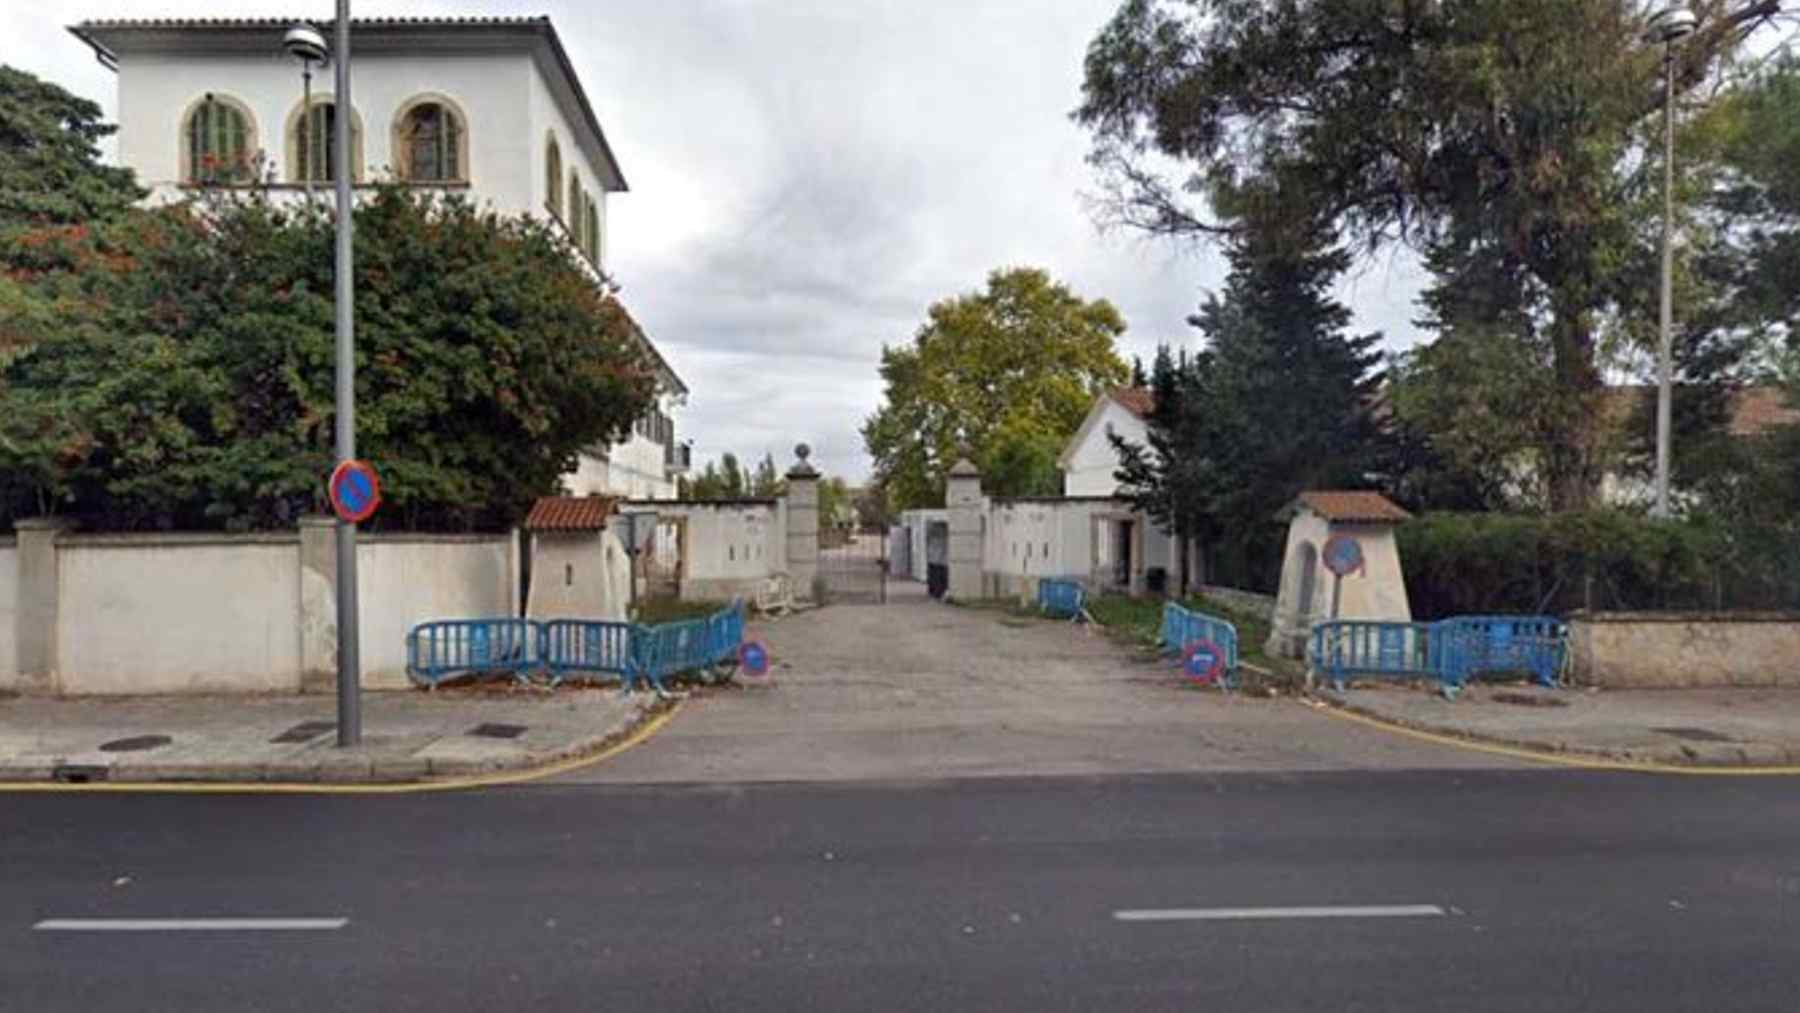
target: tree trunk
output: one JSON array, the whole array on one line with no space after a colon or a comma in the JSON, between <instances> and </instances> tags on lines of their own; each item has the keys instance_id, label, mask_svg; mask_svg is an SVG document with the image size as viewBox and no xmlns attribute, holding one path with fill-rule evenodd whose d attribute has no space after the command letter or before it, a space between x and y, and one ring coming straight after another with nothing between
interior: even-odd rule
<instances>
[{"instance_id":1,"label":"tree trunk","mask_svg":"<svg viewBox=\"0 0 1800 1013\"><path fill-rule=\"evenodd\" d=\"M1592 503L1598 482L1594 472L1596 438L1601 380L1594 361L1595 350L1591 322L1587 309L1563 308L1557 312L1553 346L1557 401L1546 409L1544 437L1545 483L1552 513L1586 510Z\"/></svg>"}]
</instances>

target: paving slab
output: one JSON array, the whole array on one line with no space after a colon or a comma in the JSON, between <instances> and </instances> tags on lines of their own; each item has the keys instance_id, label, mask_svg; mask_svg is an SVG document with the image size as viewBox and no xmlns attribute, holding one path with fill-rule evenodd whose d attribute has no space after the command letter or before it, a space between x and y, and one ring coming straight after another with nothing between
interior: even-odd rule
<instances>
[{"instance_id":1,"label":"paving slab","mask_svg":"<svg viewBox=\"0 0 1800 1013\"><path fill-rule=\"evenodd\" d=\"M1800 689L1737 688L1606 690L1591 688L1555 689L1522 684L1472 685L1454 699L1445 699L1433 683L1412 685L1376 684L1316 691L1324 701L1385 721L1425 731L1549 752L1585 755L1612 760L1708 766L1758 766L1800 763Z\"/></svg>"},{"instance_id":2,"label":"paving slab","mask_svg":"<svg viewBox=\"0 0 1800 1013\"><path fill-rule=\"evenodd\" d=\"M68 699L26 696L0 698L0 781L41 781L77 778L116 781L228 781L392 783L530 768L590 753L626 735L653 711L653 697L571 685L554 691L473 687L435 691L373 691L363 694L363 743L341 750L335 743L335 698L322 696L185 696ZM526 730L515 739L488 739L468 734L481 724L516 724ZM145 736L165 736L168 742L145 749L109 750L101 747ZM311 736L279 742L285 733L312 721Z\"/></svg>"}]
</instances>

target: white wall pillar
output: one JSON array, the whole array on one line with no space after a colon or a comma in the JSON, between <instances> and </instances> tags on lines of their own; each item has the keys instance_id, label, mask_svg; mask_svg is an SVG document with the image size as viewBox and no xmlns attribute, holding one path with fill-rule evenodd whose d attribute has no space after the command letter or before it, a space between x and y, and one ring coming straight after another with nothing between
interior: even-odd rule
<instances>
[{"instance_id":1,"label":"white wall pillar","mask_svg":"<svg viewBox=\"0 0 1800 1013\"><path fill-rule=\"evenodd\" d=\"M983 582L983 521L985 512L979 470L966 458L959 461L949 472L946 497L949 520L949 541L948 552L949 582L948 593L951 598L968 601L982 598Z\"/></svg>"},{"instance_id":2,"label":"white wall pillar","mask_svg":"<svg viewBox=\"0 0 1800 1013\"><path fill-rule=\"evenodd\" d=\"M58 647L59 632L60 576L56 542L62 527L57 519L29 519L15 522L17 541L17 596L14 637L17 657L18 688L28 691L53 692L60 689Z\"/></svg>"}]
</instances>

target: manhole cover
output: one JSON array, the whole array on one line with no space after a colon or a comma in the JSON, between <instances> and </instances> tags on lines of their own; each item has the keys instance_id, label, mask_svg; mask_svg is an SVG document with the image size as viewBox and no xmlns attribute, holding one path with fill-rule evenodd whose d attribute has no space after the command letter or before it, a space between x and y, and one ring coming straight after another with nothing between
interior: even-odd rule
<instances>
[{"instance_id":1,"label":"manhole cover","mask_svg":"<svg viewBox=\"0 0 1800 1013\"><path fill-rule=\"evenodd\" d=\"M102 744L99 749L104 752L130 752L154 749L170 744L172 740L168 735L152 734L119 739Z\"/></svg>"},{"instance_id":2,"label":"manhole cover","mask_svg":"<svg viewBox=\"0 0 1800 1013\"><path fill-rule=\"evenodd\" d=\"M1724 743L1734 741L1729 737L1707 729L1687 727L1657 727L1650 730L1678 738L1693 741Z\"/></svg>"},{"instance_id":3,"label":"manhole cover","mask_svg":"<svg viewBox=\"0 0 1800 1013\"><path fill-rule=\"evenodd\" d=\"M527 730L528 726L494 723L482 723L467 733L472 736L505 739L511 739L516 738Z\"/></svg>"},{"instance_id":4,"label":"manhole cover","mask_svg":"<svg viewBox=\"0 0 1800 1013\"><path fill-rule=\"evenodd\" d=\"M336 726L334 722L324 721L306 721L293 726L270 740L271 743L303 743L327 732L335 730Z\"/></svg>"}]
</instances>

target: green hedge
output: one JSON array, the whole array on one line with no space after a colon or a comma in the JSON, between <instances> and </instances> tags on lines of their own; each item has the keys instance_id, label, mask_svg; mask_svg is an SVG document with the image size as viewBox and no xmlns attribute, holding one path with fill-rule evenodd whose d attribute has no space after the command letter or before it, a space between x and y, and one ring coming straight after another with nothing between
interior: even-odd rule
<instances>
[{"instance_id":1,"label":"green hedge","mask_svg":"<svg viewBox=\"0 0 1800 1013\"><path fill-rule=\"evenodd\" d=\"M1800 541L1790 529L1731 527L1703 518L1657 521L1626 512L1598 511L1546 516L1447 513L1427 515L1399 527L1398 542L1414 617L1425 621L1456 614L1542 612L1561 615L1578 609L1619 610L1694 609L1779 609L1800 607Z\"/></svg>"}]
</instances>

